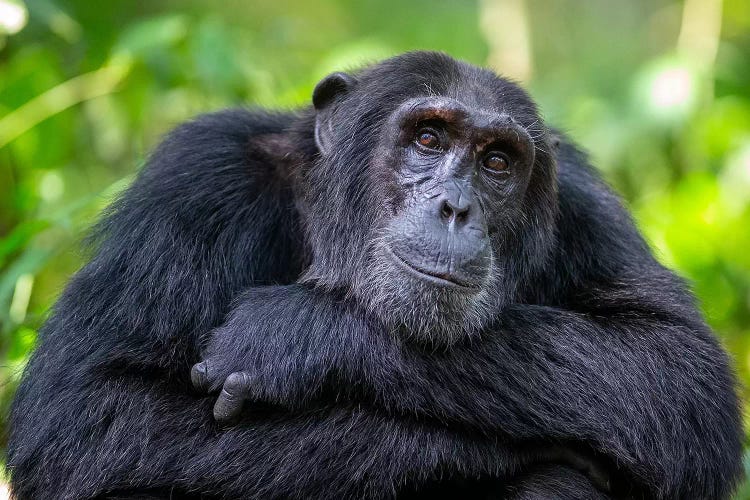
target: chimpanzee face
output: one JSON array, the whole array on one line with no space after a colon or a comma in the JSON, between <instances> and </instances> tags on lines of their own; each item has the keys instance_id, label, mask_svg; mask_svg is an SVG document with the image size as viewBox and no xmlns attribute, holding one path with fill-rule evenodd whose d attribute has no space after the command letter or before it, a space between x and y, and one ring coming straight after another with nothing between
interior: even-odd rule
<instances>
[{"instance_id":1,"label":"chimpanzee face","mask_svg":"<svg viewBox=\"0 0 750 500\"><path fill-rule=\"evenodd\" d=\"M517 208L527 185L534 160L534 144L528 132L509 115L469 106L456 99L441 97L420 97L405 101L391 117L386 135L390 143L384 147L391 152L383 168L393 168L399 196L396 212L387 225L383 247L406 279L423 281L426 286L446 288L454 293L471 295L479 293L491 275L494 257L489 232L502 230L504 219Z\"/></svg>"},{"instance_id":2,"label":"chimpanzee face","mask_svg":"<svg viewBox=\"0 0 750 500\"><path fill-rule=\"evenodd\" d=\"M514 292L508 270L520 262L520 230L534 214L528 208L527 194L536 168L551 168L546 146L546 131L531 101L520 88L485 71L466 66L451 69L451 80L437 68L421 72L422 83L393 78L376 86L366 80L337 72L318 85L314 99L318 116L315 136L323 159L330 163L326 179L336 185L315 196L327 199L329 206L342 207L342 194L350 196L331 224L368 226L365 233L341 229L330 240L349 233L349 241L339 243L353 253L362 255L351 274L350 289L377 314L397 329L433 343L449 343L478 331ZM366 234L359 240L352 234ZM551 183L543 189L555 190Z\"/></svg>"}]
</instances>

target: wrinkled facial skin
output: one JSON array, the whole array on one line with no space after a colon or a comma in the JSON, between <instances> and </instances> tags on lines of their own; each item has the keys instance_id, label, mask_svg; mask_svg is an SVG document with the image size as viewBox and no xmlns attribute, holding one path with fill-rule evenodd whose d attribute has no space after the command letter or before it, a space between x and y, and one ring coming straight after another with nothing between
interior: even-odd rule
<instances>
[{"instance_id":1,"label":"wrinkled facial skin","mask_svg":"<svg viewBox=\"0 0 750 500\"><path fill-rule=\"evenodd\" d=\"M434 97L409 100L393 116L392 125L397 141L388 148L395 151L396 178L405 199L387 228L386 245L398 263L402 263L409 273L436 286L452 288L461 293L476 293L484 286L492 267L492 252L488 230L497 230L505 205L516 202L527 184L533 159L533 144L527 132L509 117L469 108L454 100Z\"/></svg>"},{"instance_id":2,"label":"wrinkled facial skin","mask_svg":"<svg viewBox=\"0 0 750 500\"><path fill-rule=\"evenodd\" d=\"M384 201L390 209L373 249L369 299L372 307L402 324L404 333L434 344L449 344L478 332L491 314L499 306L502 269L496 265L498 245L492 242L511 230L507 220L515 217L529 181L535 154L534 143L528 132L509 115L474 107L448 97L430 96L408 99L390 116L377 149L380 153L373 170L385 174L385 181L391 185L392 199Z\"/></svg>"}]
</instances>

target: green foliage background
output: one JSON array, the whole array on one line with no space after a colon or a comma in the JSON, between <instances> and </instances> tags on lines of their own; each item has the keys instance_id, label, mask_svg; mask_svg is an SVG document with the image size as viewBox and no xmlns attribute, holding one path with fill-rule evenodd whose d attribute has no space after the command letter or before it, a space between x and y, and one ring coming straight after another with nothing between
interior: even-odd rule
<instances>
[{"instance_id":1,"label":"green foliage background","mask_svg":"<svg viewBox=\"0 0 750 500\"><path fill-rule=\"evenodd\" d=\"M0 0L0 416L0 436L5 436L4 416L39 327L68 277L82 264L79 241L102 207L128 182L161 135L179 122L198 113L234 105L305 106L317 79L332 70L350 67L410 49L437 49L523 80L539 102L548 121L564 129L590 151L596 164L625 198L660 259L691 280L708 319L734 356L743 383L750 381L750 3L745 0L601 0L594 2L523 0L450 1L446 0L381 0L171 1Z\"/></svg>"}]
</instances>

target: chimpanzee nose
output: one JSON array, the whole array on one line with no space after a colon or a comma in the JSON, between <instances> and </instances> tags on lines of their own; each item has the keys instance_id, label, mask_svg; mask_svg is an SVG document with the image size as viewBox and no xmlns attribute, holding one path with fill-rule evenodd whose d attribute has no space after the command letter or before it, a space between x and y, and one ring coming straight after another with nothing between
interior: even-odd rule
<instances>
[{"instance_id":1,"label":"chimpanzee nose","mask_svg":"<svg viewBox=\"0 0 750 500\"><path fill-rule=\"evenodd\" d=\"M473 198L470 189L463 189L457 185L452 185L445 188L442 195L437 198L437 205L440 219L450 226L461 226L467 221L473 209Z\"/></svg>"},{"instance_id":2,"label":"chimpanzee nose","mask_svg":"<svg viewBox=\"0 0 750 500\"><path fill-rule=\"evenodd\" d=\"M465 219L469 212L470 208L469 204L455 204L450 200L445 199L442 202L440 213L443 220L447 222L456 221L461 221Z\"/></svg>"}]
</instances>

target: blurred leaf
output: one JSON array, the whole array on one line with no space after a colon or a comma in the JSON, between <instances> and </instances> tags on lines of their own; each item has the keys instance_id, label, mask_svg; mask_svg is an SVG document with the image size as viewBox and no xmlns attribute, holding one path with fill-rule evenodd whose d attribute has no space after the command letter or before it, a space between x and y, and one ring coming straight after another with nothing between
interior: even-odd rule
<instances>
[{"instance_id":1,"label":"blurred leaf","mask_svg":"<svg viewBox=\"0 0 750 500\"><path fill-rule=\"evenodd\" d=\"M16 283L19 277L24 274L35 274L49 259L53 253L53 250L36 247L30 247L23 252L21 256L10 265L0 276L0 324L5 325L10 325L10 318L8 308Z\"/></svg>"},{"instance_id":2,"label":"blurred leaf","mask_svg":"<svg viewBox=\"0 0 750 500\"><path fill-rule=\"evenodd\" d=\"M129 61L124 58L120 58L99 70L79 76L62 83L28 102L0 119L0 149L13 140L46 119L77 103L112 92L127 74L130 69Z\"/></svg>"},{"instance_id":3,"label":"blurred leaf","mask_svg":"<svg viewBox=\"0 0 750 500\"><path fill-rule=\"evenodd\" d=\"M180 14L169 14L139 22L132 26L126 28L113 48L113 54L124 54L131 57L143 57L153 54L155 50L172 46L180 41L184 40L188 32L188 25L187 16Z\"/></svg>"},{"instance_id":4,"label":"blurred leaf","mask_svg":"<svg viewBox=\"0 0 750 500\"><path fill-rule=\"evenodd\" d=\"M7 351L7 359L12 362L22 361L34 345L37 337L37 332L31 328L25 327L20 327L11 338L11 341Z\"/></svg>"},{"instance_id":5,"label":"blurred leaf","mask_svg":"<svg viewBox=\"0 0 750 500\"><path fill-rule=\"evenodd\" d=\"M11 233L0 241L0 269L3 266L8 256L21 248L28 243L31 238L40 232L49 227L49 222L42 220L25 221L15 227Z\"/></svg>"},{"instance_id":6,"label":"blurred leaf","mask_svg":"<svg viewBox=\"0 0 750 500\"><path fill-rule=\"evenodd\" d=\"M235 59L232 41L229 37L226 26L217 18L207 18L200 22L194 35L190 40L190 49L196 74L200 81L201 85L210 91L225 95L233 95L242 89L243 85L242 77Z\"/></svg>"}]
</instances>

